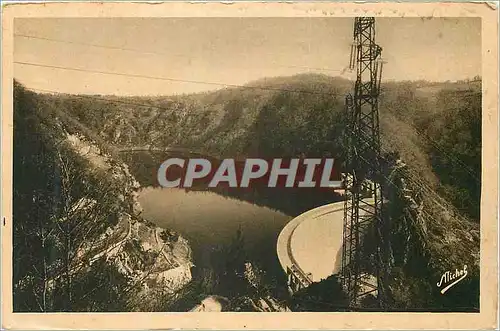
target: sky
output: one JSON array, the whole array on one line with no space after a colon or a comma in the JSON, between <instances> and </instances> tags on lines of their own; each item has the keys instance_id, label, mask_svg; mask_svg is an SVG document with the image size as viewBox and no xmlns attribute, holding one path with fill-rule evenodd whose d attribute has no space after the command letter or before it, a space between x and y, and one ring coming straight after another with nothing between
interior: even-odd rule
<instances>
[{"instance_id":1,"label":"sky","mask_svg":"<svg viewBox=\"0 0 500 331\"><path fill-rule=\"evenodd\" d=\"M344 70L348 65L353 32L353 18L56 18L19 18L15 20L14 53L14 77L29 88L56 92L80 94L151 95L166 95L198 92L223 88L224 84L241 85L264 77L287 76L302 73L318 73L352 79L354 74ZM385 62L383 80L408 80L453 81L481 75L481 23L479 18L376 18L376 41L383 49L382 56Z\"/></svg>"}]
</instances>

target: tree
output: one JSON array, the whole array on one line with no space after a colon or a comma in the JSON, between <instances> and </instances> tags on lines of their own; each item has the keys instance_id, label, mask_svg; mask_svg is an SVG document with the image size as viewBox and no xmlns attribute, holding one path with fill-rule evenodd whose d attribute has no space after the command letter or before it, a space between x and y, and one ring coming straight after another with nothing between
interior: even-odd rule
<instances>
[{"instance_id":1,"label":"tree","mask_svg":"<svg viewBox=\"0 0 500 331\"><path fill-rule=\"evenodd\" d=\"M236 277L240 278L244 276L245 268L246 257L244 245L244 241L243 234L242 230L240 226L236 232L236 234L232 241L232 242L228 249L226 260L226 268L229 273L233 273Z\"/></svg>"},{"instance_id":2,"label":"tree","mask_svg":"<svg viewBox=\"0 0 500 331\"><path fill-rule=\"evenodd\" d=\"M244 277L246 257L244 246L243 232L240 227L237 231L230 244L217 247L212 253L210 259L213 272L213 292L227 297L234 298L241 294L246 292L248 285Z\"/></svg>"},{"instance_id":3,"label":"tree","mask_svg":"<svg viewBox=\"0 0 500 331\"><path fill-rule=\"evenodd\" d=\"M439 177L442 185L441 191L461 212L478 221L480 208L481 184L481 92L467 91L467 93L457 93L453 91L444 91L439 94L439 104L443 107L442 111L434 116L427 131L433 142L429 147L429 151L433 168Z\"/></svg>"},{"instance_id":4,"label":"tree","mask_svg":"<svg viewBox=\"0 0 500 331\"><path fill-rule=\"evenodd\" d=\"M109 243L100 237L104 230L116 223L120 203L117 197L117 183L111 183L102 172L94 169L66 143L64 133L52 115L48 116L54 109L46 109L45 99L26 90L15 82L14 91L14 187L13 201L14 205L13 240L14 249L13 262L13 277L14 311L68 311L76 309L86 310L91 307L73 306L84 295L90 299L99 300L99 296L93 297L79 290L74 282L76 278L80 284L91 273L101 272L102 278L109 272L114 273L112 265L102 268L103 264L91 265L97 254L103 252Z\"/></svg>"},{"instance_id":5,"label":"tree","mask_svg":"<svg viewBox=\"0 0 500 331\"><path fill-rule=\"evenodd\" d=\"M343 290L337 275L333 275L316 283L311 284L310 286L295 293L291 300L291 306L293 311L312 311L316 312L321 311L349 311L347 296Z\"/></svg>"}]
</instances>

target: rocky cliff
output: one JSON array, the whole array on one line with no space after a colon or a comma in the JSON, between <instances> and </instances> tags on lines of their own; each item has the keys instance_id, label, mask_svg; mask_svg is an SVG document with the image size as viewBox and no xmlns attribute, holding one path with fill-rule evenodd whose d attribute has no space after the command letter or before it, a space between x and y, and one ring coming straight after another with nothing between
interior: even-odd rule
<instances>
[{"instance_id":1,"label":"rocky cliff","mask_svg":"<svg viewBox=\"0 0 500 331\"><path fill-rule=\"evenodd\" d=\"M159 309L159 303L180 290L191 281L192 253L188 241L177 233L157 227L141 217L142 209L137 199L140 186L123 162L100 140L92 136L92 131L42 96L28 91L16 83L14 99L14 276L14 311L153 311Z\"/></svg>"},{"instance_id":2,"label":"rocky cliff","mask_svg":"<svg viewBox=\"0 0 500 331\"><path fill-rule=\"evenodd\" d=\"M140 217L142 209L137 199L138 191L140 185L130 173L126 164L112 159L110 155L101 151L97 144L80 135L74 134L67 134L67 140L74 151L89 161L90 165L107 172L111 181L119 182L122 192L117 199L129 206L129 210L121 211L117 224L107 228L100 237L97 244L83 246L78 254L82 256L87 256L89 250L95 253L90 259L90 263L101 257L116 265L119 271L128 278L130 282L140 284L141 289L139 295L146 299L153 293L160 291L174 293L191 281L191 272L192 262L191 249L187 240L178 234L158 227ZM84 208L83 204L74 208Z\"/></svg>"}]
</instances>

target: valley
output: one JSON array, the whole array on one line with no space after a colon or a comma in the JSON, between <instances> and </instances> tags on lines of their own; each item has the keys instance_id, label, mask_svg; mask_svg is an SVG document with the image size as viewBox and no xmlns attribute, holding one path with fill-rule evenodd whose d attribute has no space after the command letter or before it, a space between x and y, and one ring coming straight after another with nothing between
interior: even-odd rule
<instances>
[{"instance_id":1,"label":"valley","mask_svg":"<svg viewBox=\"0 0 500 331\"><path fill-rule=\"evenodd\" d=\"M278 157L333 157L343 161L345 150L343 134L345 128L344 95L352 86L349 80L323 75L304 74L264 79L239 88L228 88L213 92L161 97L120 97L32 93L20 85L15 85L15 129L15 160L30 172L42 163L49 182L25 183L20 171L14 173L20 204L14 206L20 227L16 230L20 234L37 219L26 205L38 189L41 195L55 196L53 181L59 180L52 170L65 171L64 164L73 164L76 183L88 183L87 175L75 175L88 170L101 174L100 181L89 186L94 201L108 201L113 208L103 205L94 221L103 224L90 235L98 238L107 232L128 256L103 251L106 257L95 274L105 277L114 268L113 274L123 280L110 295L128 294L122 301L116 300L118 310L127 305L138 311L187 311L212 294L227 298L229 310L253 311L260 300L272 301L274 309L310 310L306 300L319 301L316 287L335 287L336 281L325 280L293 299L287 297L275 250L278 234L289 220L308 210L344 199L336 192L320 192L304 189L256 189L252 190L198 187L167 192L156 184L156 171L165 158L195 152L215 158ZM382 143L388 177L395 181L393 159L403 159L414 181L406 184L414 191L413 199L426 210L425 214L410 214L405 197L388 197L401 203L389 212L396 224L393 230L395 258L394 277L395 309L455 309L459 306L476 307L479 292L458 292L443 299L431 280L465 262L470 267L469 288L479 290L479 217L481 158L481 86L476 81L454 83L390 82L382 86L380 111ZM41 295L50 283L47 276L26 286L30 271L20 267L15 279L19 291L28 298ZM31 143L22 128L36 131L43 143L30 160L27 150ZM31 235L35 243L46 244L45 235L59 224L47 222ZM61 214L58 203L49 199L41 207L47 220ZM97 264L87 265L77 276L85 283L91 281L89 273ZM50 261L68 283L74 278L55 261ZM75 251L73 242L67 249L76 255L96 254L95 249ZM75 202L82 198L79 186L68 194ZM53 296L66 299L52 307L67 305L68 294L54 292ZM67 161L60 163L60 152L70 153ZM106 302L113 299L96 297L89 301ZM148 292L138 288L147 283ZM168 272L176 268L183 269L178 273ZM25 309L21 299L17 309ZM82 310L99 309L82 306ZM118 192L105 192L111 187ZM80 213L86 209L77 205ZM68 236L59 239L63 244Z\"/></svg>"}]
</instances>

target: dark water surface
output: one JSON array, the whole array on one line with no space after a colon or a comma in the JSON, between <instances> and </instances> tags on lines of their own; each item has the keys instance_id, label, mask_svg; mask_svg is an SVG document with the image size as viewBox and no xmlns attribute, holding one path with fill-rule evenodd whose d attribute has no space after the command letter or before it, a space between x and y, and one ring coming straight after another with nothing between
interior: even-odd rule
<instances>
[{"instance_id":1,"label":"dark water surface","mask_svg":"<svg viewBox=\"0 0 500 331\"><path fill-rule=\"evenodd\" d=\"M174 188L163 188L158 186L156 180L157 170L165 159L173 157L186 158L192 155L184 153L149 152L140 152L122 153L122 157L129 167L132 173L144 188L140 190L139 201L143 208L143 217L161 227L174 230L188 239L192 246L197 267L209 267L209 257L212 250L219 246L229 244L235 236L238 229L242 230L244 240L245 252L249 258L271 273L282 273L276 253L277 237L286 223L299 214L313 208L340 200L340 197L333 192L320 192L303 188L295 189L274 188L244 189L232 188L209 189L205 187L194 187L189 190Z\"/></svg>"},{"instance_id":2,"label":"dark water surface","mask_svg":"<svg viewBox=\"0 0 500 331\"><path fill-rule=\"evenodd\" d=\"M257 261L268 269L275 269L276 265L270 265L276 261L276 246L277 238L281 230L292 217L265 207L257 206L250 203L222 196L212 192L204 191L192 191L188 192L182 189L151 187L140 190L139 201L144 209L143 217L164 228L171 229L188 238L193 248L198 266L208 266L210 252L218 246L230 244L239 228L243 233L245 252L251 260Z\"/></svg>"}]
</instances>

